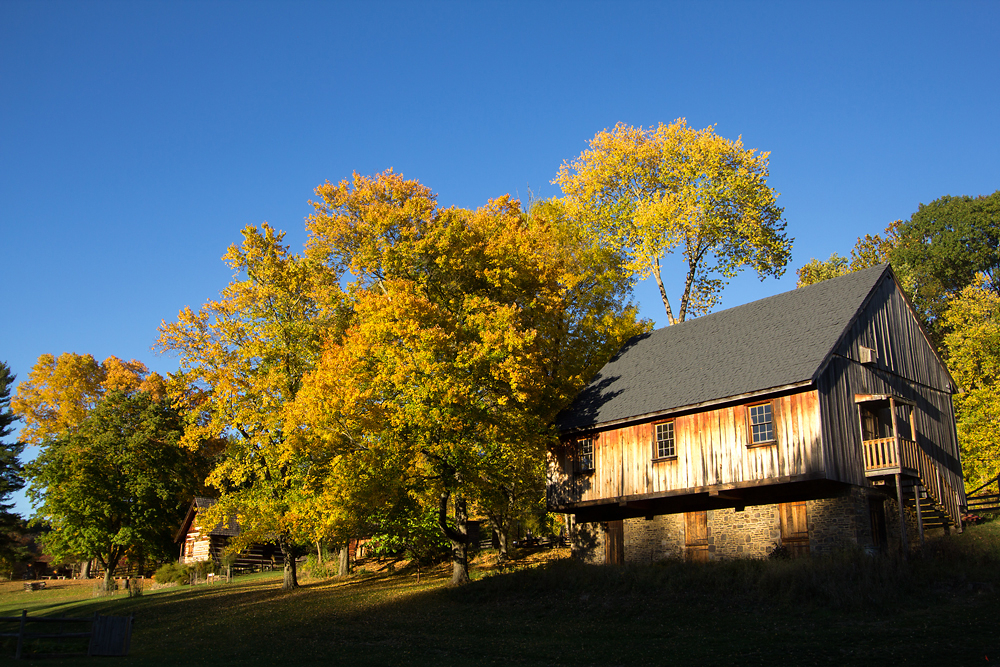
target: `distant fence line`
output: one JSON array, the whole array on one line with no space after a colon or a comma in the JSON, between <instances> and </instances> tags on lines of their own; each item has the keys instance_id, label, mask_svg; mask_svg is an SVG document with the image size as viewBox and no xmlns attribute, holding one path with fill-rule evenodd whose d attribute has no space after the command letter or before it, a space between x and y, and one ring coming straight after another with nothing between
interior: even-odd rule
<instances>
[{"instance_id":1,"label":"distant fence line","mask_svg":"<svg viewBox=\"0 0 1000 667\"><path fill-rule=\"evenodd\" d=\"M127 656L129 651L133 616L103 616L97 613L91 618L71 617L58 618L34 616L29 616L27 610L22 610L21 616L0 617L0 623L19 623L18 631L0 633L1 638L17 638L14 659L39 658L58 658L96 656ZM38 639L59 640L89 639L87 652L63 653L27 653L25 641ZM91 627L89 632L36 632L30 633L26 631L28 623L57 623L61 624L90 623Z\"/></svg>"}]
</instances>

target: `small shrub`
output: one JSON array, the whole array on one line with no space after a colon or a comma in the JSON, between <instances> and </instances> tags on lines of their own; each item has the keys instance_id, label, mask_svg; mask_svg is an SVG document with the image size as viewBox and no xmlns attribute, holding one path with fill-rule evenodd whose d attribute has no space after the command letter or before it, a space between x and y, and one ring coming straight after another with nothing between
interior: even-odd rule
<instances>
[{"instance_id":1,"label":"small shrub","mask_svg":"<svg viewBox=\"0 0 1000 667\"><path fill-rule=\"evenodd\" d=\"M315 554L310 554L305 561L300 567L300 571L304 577L315 579L323 579L330 578L337 575L338 567L338 563L328 559L321 563Z\"/></svg>"},{"instance_id":2,"label":"small shrub","mask_svg":"<svg viewBox=\"0 0 1000 667\"><path fill-rule=\"evenodd\" d=\"M772 560L791 560L791 552L783 545L775 543L773 549L768 553L768 558Z\"/></svg>"},{"instance_id":3,"label":"small shrub","mask_svg":"<svg viewBox=\"0 0 1000 667\"><path fill-rule=\"evenodd\" d=\"M154 574L154 580L159 584L175 583L178 584L188 583L190 579L190 571L189 567L179 563L168 563L160 567Z\"/></svg>"},{"instance_id":4,"label":"small shrub","mask_svg":"<svg viewBox=\"0 0 1000 667\"><path fill-rule=\"evenodd\" d=\"M190 568L193 573L195 580L206 578L209 573L214 574L216 570L215 562L211 560L205 561L198 561L190 566Z\"/></svg>"}]
</instances>

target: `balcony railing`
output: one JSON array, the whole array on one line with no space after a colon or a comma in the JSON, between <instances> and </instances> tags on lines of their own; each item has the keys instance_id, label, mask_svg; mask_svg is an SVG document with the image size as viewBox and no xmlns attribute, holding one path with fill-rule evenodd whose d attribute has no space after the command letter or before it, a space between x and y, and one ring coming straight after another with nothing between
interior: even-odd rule
<instances>
[{"instance_id":1,"label":"balcony railing","mask_svg":"<svg viewBox=\"0 0 1000 667\"><path fill-rule=\"evenodd\" d=\"M863 441L863 454L865 471L867 476L881 475L907 471L914 472L918 469L918 447L914 441L901 438L889 437Z\"/></svg>"}]
</instances>

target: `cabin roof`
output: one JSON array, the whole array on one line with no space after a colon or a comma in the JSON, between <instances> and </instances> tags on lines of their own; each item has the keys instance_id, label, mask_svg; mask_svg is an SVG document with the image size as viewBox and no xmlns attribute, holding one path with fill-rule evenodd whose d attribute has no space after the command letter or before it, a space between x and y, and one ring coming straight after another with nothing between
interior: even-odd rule
<instances>
[{"instance_id":1,"label":"cabin roof","mask_svg":"<svg viewBox=\"0 0 1000 667\"><path fill-rule=\"evenodd\" d=\"M197 512L211 507L217 504L218 500L214 498L201 497L195 496L186 515L184 520L175 536L175 542L179 542L184 539L192 528ZM229 517L225 523L221 522L215 526L212 530L207 532L208 535L233 537L240 534L240 528L235 517Z\"/></svg>"},{"instance_id":2,"label":"cabin roof","mask_svg":"<svg viewBox=\"0 0 1000 667\"><path fill-rule=\"evenodd\" d=\"M555 420L560 431L580 430L610 422L617 422L744 395L758 393L815 380L880 281L890 270L888 264L883 264L677 324L631 338Z\"/></svg>"}]
</instances>

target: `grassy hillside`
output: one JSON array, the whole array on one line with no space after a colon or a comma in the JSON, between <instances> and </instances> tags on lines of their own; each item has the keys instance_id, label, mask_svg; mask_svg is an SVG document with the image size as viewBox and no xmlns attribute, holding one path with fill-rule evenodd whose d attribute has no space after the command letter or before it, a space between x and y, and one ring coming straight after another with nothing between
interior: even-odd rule
<instances>
[{"instance_id":1,"label":"grassy hillside","mask_svg":"<svg viewBox=\"0 0 1000 667\"><path fill-rule=\"evenodd\" d=\"M479 564L478 579L463 588L448 588L446 568L423 574L418 584L413 572L359 574L343 580L312 581L293 593L281 593L278 573L243 577L232 583L161 589L137 598L91 599L91 583L55 582L45 591L25 593L19 584L4 584L0 594L0 615L17 615L20 609L51 616L136 613L131 656L115 665L270 665L274 664L417 665L515 664L519 665L754 664L977 664L1000 659L1000 521L936 542L926 558L907 563L855 554L809 561L739 561L701 566L679 563L613 568L585 566L549 552L524 559L521 569L503 572ZM24 661L38 665L91 664L102 659ZM0 663L14 656L9 639L0 649Z\"/></svg>"}]
</instances>

